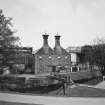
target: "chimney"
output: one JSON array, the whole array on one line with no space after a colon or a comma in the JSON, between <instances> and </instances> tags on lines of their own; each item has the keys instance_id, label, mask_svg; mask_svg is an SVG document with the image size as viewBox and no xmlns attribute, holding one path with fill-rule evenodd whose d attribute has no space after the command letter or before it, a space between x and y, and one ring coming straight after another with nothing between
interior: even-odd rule
<instances>
[{"instance_id":1,"label":"chimney","mask_svg":"<svg viewBox=\"0 0 105 105\"><path fill-rule=\"evenodd\" d=\"M48 37L49 35L45 33L45 34L42 35L43 39L43 46L35 53L41 55L39 54L43 55L41 54L47 54L52 55L53 53L53 51L48 44Z\"/></svg>"},{"instance_id":2,"label":"chimney","mask_svg":"<svg viewBox=\"0 0 105 105\"><path fill-rule=\"evenodd\" d=\"M55 47L58 46L60 46L60 37L62 36L56 35L55 38Z\"/></svg>"},{"instance_id":3,"label":"chimney","mask_svg":"<svg viewBox=\"0 0 105 105\"><path fill-rule=\"evenodd\" d=\"M60 37L62 36L56 35L55 37L55 41L54 54L60 55L63 54L67 54L66 50L65 49L61 47L60 42Z\"/></svg>"},{"instance_id":4,"label":"chimney","mask_svg":"<svg viewBox=\"0 0 105 105\"><path fill-rule=\"evenodd\" d=\"M43 38L43 46L48 46L48 36L50 36L45 33L43 36L42 34Z\"/></svg>"},{"instance_id":5,"label":"chimney","mask_svg":"<svg viewBox=\"0 0 105 105\"><path fill-rule=\"evenodd\" d=\"M61 36L57 35L55 37L55 42L54 53L60 55L58 54L62 54L62 49L60 45L60 37Z\"/></svg>"}]
</instances>

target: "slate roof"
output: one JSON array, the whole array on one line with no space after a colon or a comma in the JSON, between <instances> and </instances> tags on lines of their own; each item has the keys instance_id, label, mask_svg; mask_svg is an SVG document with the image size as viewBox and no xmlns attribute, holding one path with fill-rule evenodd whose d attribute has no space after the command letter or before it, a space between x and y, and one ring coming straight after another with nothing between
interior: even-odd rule
<instances>
[{"instance_id":1,"label":"slate roof","mask_svg":"<svg viewBox=\"0 0 105 105\"><path fill-rule=\"evenodd\" d=\"M40 55L44 54L45 55L49 54L47 55L52 55L54 53L52 49L48 46L43 46L43 47L39 49L36 53L36 54Z\"/></svg>"},{"instance_id":2,"label":"slate roof","mask_svg":"<svg viewBox=\"0 0 105 105\"><path fill-rule=\"evenodd\" d=\"M64 55L69 54L65 49L60 46L55 46L54 49L54 54L59 55Z\"/></svg>"}]
</instances>

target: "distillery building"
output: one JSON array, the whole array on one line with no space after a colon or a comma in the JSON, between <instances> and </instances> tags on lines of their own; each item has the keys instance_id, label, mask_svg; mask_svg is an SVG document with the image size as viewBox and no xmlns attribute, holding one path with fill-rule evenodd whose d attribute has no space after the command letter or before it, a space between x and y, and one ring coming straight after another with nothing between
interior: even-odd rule
<instances>
[{"instance_id":1,"label":"distillery building","mask_svg":"<svg viewBox=\"0 0 105 105\"><path fill-rule=\"evenodd\" d=\"M60 36L58 35L55 36L55 45L53 49L49 46L48 41L48 39L49 35L45 34L41 36L43 36L43 45L35 54L35 74L46 73L51 73L54 69L55 66L57 68L54 70L58 70L59 68L63 70L69 70L70 68L71 63L70 60L70 55L65 49L61 47L60 42Z\"/></svg>"},{"instance_id":2,"label":"distillery building","mask_svg":"<svg viewBox=\"0 0 105 105\"><path fill-rule=\"evenodd\" d=\"M28 73L33 73L34 69L34 55L32 53L32 47L19 47L11 48L9 47L5 49L2 48L0 54L0 66L3 67L9 67L9 68L11 71L11 73L21 73L19 72Z\"/></svg>"}]
</instances>

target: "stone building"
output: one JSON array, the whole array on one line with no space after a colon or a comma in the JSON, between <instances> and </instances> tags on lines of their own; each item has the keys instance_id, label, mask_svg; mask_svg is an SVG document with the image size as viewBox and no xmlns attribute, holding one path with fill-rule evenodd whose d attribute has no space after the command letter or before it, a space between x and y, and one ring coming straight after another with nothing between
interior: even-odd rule
<instances>
[{"instance_id":1,"label":"stone building","mask_svg":"<svg viewBox=\"0 0 105 105\"><path fill-rule=\"evenodd\" d=\"M43 35L43 45L35 54L35 74L46 73L51 73L52 71L52 67L55 67L53 66L57 67L56 69L57 71L57 68L62 67L62 66L68 69L70 68L70 54L68 52L67 53L65 49L61 47L60 42L60 37L59 35L55 36L55 45L54 49L51 48L48 43L48 36L50 35L45 35L47 34Z\"/></svg>"},{"instance_id":2,"label":"stone building","mask_svg":"<svg viewBox=\"0 0 105 105\"><path fill-rule=\"evenodd\" d=\"M0 64L0 65L5 66L11 67L10 68L11 72L13 72L13 73L17 71L18 72L20 70L24 71L24 73L27 72L33 72L34 70L34 55L32 53L32 48L30 47L17 47L15 48L10 48L2 49L2 52L0 54L0 61L2 61ZM26 71L29 70L30 69L30 71Z\"/></svg>"}]
</instances>

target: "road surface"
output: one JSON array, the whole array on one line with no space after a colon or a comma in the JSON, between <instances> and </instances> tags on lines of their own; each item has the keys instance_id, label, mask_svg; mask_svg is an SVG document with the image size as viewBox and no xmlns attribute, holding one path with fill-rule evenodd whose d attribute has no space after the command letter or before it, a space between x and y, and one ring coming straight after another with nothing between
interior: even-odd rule
<instances>
[{"instance_id":1,"label":"road surface","mask_svg":"<svg viewBox=\"0 0 105 105\"><path fill-rule=\"evenodd\" d=\"M0 96L0 100L4 101L13 102L26 103L35 104L50 105L105 105L105 98L87 98L71 97L61 97L45 96L29 95L20 94L16 94L12 93L13 94L9 93L2 93L1 91Z\"/></svg>"}]
</instances>

